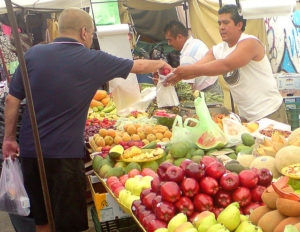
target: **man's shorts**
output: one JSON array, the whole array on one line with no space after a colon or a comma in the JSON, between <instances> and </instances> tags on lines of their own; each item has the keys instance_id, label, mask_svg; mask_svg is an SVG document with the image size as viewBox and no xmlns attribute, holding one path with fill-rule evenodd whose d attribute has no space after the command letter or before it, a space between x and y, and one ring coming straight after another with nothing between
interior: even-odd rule
<instances>
[{"instance_id":1,"label":"man's shorts","mask_svg":"<svg viewBox=\"0 0 300 232\"><path fill-rule=\"evenodd\" d=\"M282 103L278 109L274 112L271 114L267 116L264 117L267 118L280 122L287 124L288 124L288 120L286 112L286 110L284 102L282 102Z\"/></svg>"},{"instance_id":2,"label":"man's shorts","mask_svg":"<svg viewBox=\"0 0 300 232\"><path fill-rule=\"evenodd\" d=\"M73 232L82 231L88 229L86 197L86 179L84 169L84 163L82 159L44 159L45 169L47 177L49 192L56 231L59 232ZM47 216L44 204L43 195L41 186L37 159L33 158L20 158L24 179L24 184L30 199L31 208L31 212L35 220L36 225L44 225L48 223Z\"/></svg>"}]
</instances>

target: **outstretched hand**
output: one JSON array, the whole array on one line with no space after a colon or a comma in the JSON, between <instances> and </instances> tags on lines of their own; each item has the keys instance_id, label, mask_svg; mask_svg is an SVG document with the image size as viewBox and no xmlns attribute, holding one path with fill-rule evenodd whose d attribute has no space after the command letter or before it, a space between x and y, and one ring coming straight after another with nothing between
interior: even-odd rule
<instances>
[{"instance_id":1,"label":"outstretched hand","mask_svg":"<svg viewBox=\"0 0 300 232\"><path fill-rule=\"evenodd\" d=\"M16 140L4 140L3 143L2 148L3 158L6 159L9 157L10 157L14 160L19 152L20 152L18 142L17 144Z\"/></svg>"}]
</instances>

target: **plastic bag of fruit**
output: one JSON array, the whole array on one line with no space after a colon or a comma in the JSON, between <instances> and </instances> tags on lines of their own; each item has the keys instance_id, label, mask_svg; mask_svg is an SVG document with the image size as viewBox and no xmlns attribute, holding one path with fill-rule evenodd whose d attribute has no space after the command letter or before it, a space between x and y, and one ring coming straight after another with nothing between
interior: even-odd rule
<instances>
[{"instance_id":1,"label":"plastic bag of fruit","mask_svg":"<svg viewBox=\"0 0 300 232\"><path fill-rule=\"evenodd\" d=\"M194 101L196 112L197 115L199 119L199 123L194 127L190 128L189 129L193 137L194 142L201 148L203 149L220 148L224 146L227 142L227 139L224 133L220 128L212 119L210 115L209 111L205 102L204 93L200 91L199 97L197 97Z\"/></svg>"},{"instance_id":2,"label":"plastic bag of fruit","mask_svg":"<svg viewBox=\"0 0 300 232\"><path fill-rule=\"evenodd\" d=\"M238 144L242 143L241 136L243 133L247 133L248 132L246 128L239 122L236 120L229 118L223 118L222 120L223 128L225 135L229 144L233 146Z\"/></svg>"},{"instance_id":3,"label":"plastic bag of fruit","mask_svg":"<svg viewBox=\"0 0 300 232\"><path fill-rule=\"evenodd\" d=\"M182 141L190 141L192 140L192 136L191 132L188 128L187 124L183 124L183 120L181 116L177 115L174 121L172 128L172 132L171 143L176 143ZM186 121L188 120L187 118Z\"/></svg>"}]
</instances>

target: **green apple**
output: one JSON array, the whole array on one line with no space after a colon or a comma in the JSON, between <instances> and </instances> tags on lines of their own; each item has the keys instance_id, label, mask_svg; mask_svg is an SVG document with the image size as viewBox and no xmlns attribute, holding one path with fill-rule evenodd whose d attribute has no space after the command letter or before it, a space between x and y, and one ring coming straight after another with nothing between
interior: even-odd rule
<instances>
[{"instance_id":1,"label":"green apple","mask_svg":"<svg viewBox=\"0 0 300 232\"><path fill-rule=\"evenodd\" d=\"M228 229L231 231L235 230L238 226L240 223L240 214L239 205L237 202L233 202L235 203L232 203L223 210L219 215L217 219L217 222L222 224Z\"/></svg>"},{"instance_id":2,"label":"green apple","mask_svg":"<svg viewBox=\"0 0 300 232\"><path fill-rule=\"evenodd\" d=\"M203 219L210 215L213 215L215 219L214 213L213 213L209 211L204 211L196 215L192 223L193 223L193 225L197 228L198 228Z\"/></svg>"},{"instance_id":3,"label":"green apple","mask_svg":"<svg viewBox=\"0 0 300 232\"><path fill-rule=\"evenodd\" d=\"M132 193L127 190L121 190L119 194L119 201L123 204L125 205L127 199L131 194Z\"/></svg>"},{"instance_id":4,"label":"green apple","mask_svg":"<svg viewBox=\"0 0 300 232\"><path fill-rule=\"evenodd\" d=\"M137 182L136 179L132 178L131 178L127 179L127 180L125 184L125 189L131 192L132 190L133 192L133 189Z\"/></svg>"},{"instance_id":5,"label":"green apple","mask_svg":"<svg viewBox=\"0 0 300 232\"><path fill-rule=\"evenodd\" d=\"M198 227L198 232L205 232L212 226L216 224L217 224L217 222L215 218L215 216L213 213L209 215L204 218L203 219L200 223L200 225Z\"/></svg>"},{"instance_id":6,"label":"green apple","mask_svg":"<svg viewBox=\"0 0 300 232\"><path fill-rule=\"evenodd\" d=\"M144 183L142 181L138 181L137 183L136 181L136 184L132 186L132 192L131 190L132 194L133 194L137 196L140 196L140 194L144 188Z\"/></svg>"},{"instance_id":7,"label":"green apple","mask_svg":"<svg viewBox=\"0 0 300 232\"><path fill-rule=\"evenodd\" d=\"M134 195L130 195L126 200L125 205L127 208L131 208L131 206L133 202L133 201L141 199L139 197Z\"/></svg>"},{"instance_id":8,"label":"green apple","mask_svg":"<svg viewBox=\"0 0 300 232\"><path fill-rule=\"evenodd\" d=\"M194 228L193 224L189 222L186 222L182 224L175 229L174 232L185 232L189 229L193 229Z\"/></svg>"},{"instance_id":9,"label":"green apple","mask_svg":"<svg viewBox=\"0 0 300 232\"><path fill-rule=\"evenodd\" d=\"M144 189L149 188L151 188L151 182L153 179L153 177L149 176L144 176L141 181L142 181L143 185L144 185Z\"/></svg>"},{"instance_id":10,"label":"green apple","mask_svg":"<svg viewBox=\"0 0 300 232\"><path fill-rule=\"evenodd\" d=\"M187 216L185 214L181 213L180 213L176 215L169 221L168 226L168 232L172 232L175 231L176 228L182 224L186 222L187 222Z\"/></svg>"}]
</instances>

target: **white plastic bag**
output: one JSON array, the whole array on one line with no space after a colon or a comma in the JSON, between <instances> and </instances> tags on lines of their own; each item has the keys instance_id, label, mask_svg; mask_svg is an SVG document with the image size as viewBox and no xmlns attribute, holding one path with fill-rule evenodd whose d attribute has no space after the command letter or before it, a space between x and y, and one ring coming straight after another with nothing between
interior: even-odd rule
<instances>
[{"instance_id":1,"label":"white plastic bag","mask_svg":"<svg viewBox=\"0 0 300 232\"><path fill-rule=\"evenodd\" d=\"M244 133L248 133L247 129L241 124L238 120L229 118L223 118L222 121L223 125L223 129L228 142L231 146L236 145L242 143L241 136Z\"/></svg>"},{"instance_id":2,"label":"white plastic bag","mask_svg":"<svg viewBox=\"0 0 300 232\"><path fill-rule=\"evenodd\" d=\"M179 104L179 100L174 86L170 86L166 87L163 86L163 81L164 80L160 79L157 85L157 102L158 108L172 106L178 106Z\"/></svg>"},{"instance_id":3,"label":"white plastic bag","mask_svg":"<svg viewBox=\"0 0 300 232\"><path fill-rule=\"evenodd\" d=\"M24 187L23 177L19 161L17 159L13 161L9 158L3 161L3 166L1 174L0 183L0 210L5 211L9 213L24 216L28 216L30 212L30 202L26 191Z\"/></svg>"}]
</instances>

